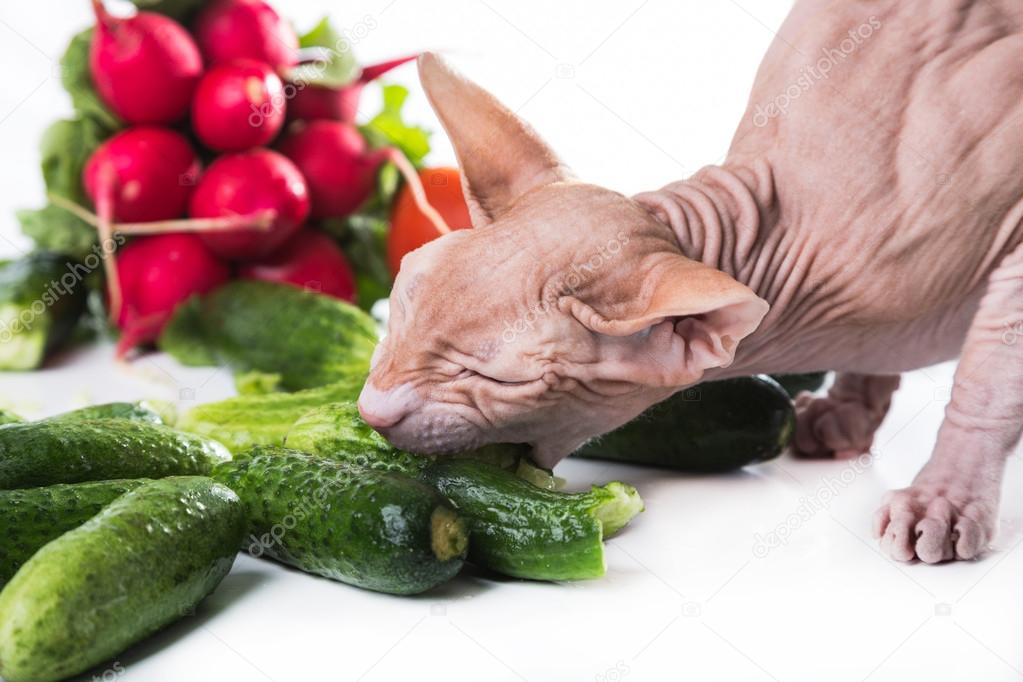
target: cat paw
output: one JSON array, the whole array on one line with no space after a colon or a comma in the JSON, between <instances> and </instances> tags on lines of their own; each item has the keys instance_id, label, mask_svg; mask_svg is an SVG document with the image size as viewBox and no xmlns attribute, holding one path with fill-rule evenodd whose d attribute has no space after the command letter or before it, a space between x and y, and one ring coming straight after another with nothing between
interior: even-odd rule
<instances>
[{"instance_id":1,"label":"cat paw","mask_svg":"<svg viewBox=\"0 0 1023 682\"><path fill-rule=\"evenodd\" d=\"M879 539L882 552L897 561L910 561L916 558L929 564L953 560L966 560L975 558L983 552L993 538L997 521L997 491L977 491L964 484L916 483L910 487L888 492L874 518L874 536Z\"/></svg>"},{"instance_id":2,"label":"cat paw","mask_svg":"<svg viewBox=\"0 0 1023 682\"><path fill-rule=\"evenodd\" d=\"M795 403L796 411L796 431L793 440L793 449L797 455L812 458L828 458L847 459L869 451L876 431L884 417L884 413L870 408L859 401L844 401L829 397L820 397L804 392L798 396Z\"/></svg>"}]
</instances>

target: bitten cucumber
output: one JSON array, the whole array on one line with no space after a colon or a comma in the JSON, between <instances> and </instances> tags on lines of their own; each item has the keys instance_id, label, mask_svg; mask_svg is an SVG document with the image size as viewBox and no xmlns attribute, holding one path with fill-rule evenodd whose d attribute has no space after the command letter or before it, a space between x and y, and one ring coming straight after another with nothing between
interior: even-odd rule
<instances>
[{"instance_id":1,"label":"bitten cucumber","mask_svg":"<svg viewBox=\"0 0 1023 682\"><path fill-rule=\"evenodd\" d=\"M217 466L212 476L237 492L245 505L250 529L244 545L251 554L271 557L304 571L368 589L395 594L417 594L448 580L459 571L466 553L467 535L463 522L452 506L430 487L401 474L362 469L282 448L260 447L235 460Z\"/></svg>"},{"instance_id":2,"label":"bitten cucumber","mask_svg":"<svg viewBox=\"0 0 1023 682\"><path fill-rule=\"evenodd\" d=\"M255 445L281 445L293 424L308 411L319 406L336 401L357 399L365 378L359 377L340 381L320 387L289 393L271 393L259 395L244 395L212 403L201 404L184 413L176 422L176 428L212 438L222 443L236 453Z\"/></svg>"},{"instance_id":3,"label":"bitten cucumber","mask_svg":"<svg viewBox=\"0 0 1023 682\"><path fill-rule=\"evenodd\" d=\"M506 575L537 580L572 580L600 577L605 571L603 539L618 531L643 509L643 502L634 487L618 482L593 487L586 493L565 493L542 489L509 472L484 462L466 459L438 460L422 472L421 479L430 483L451 502L468 523L470 534L470 561Z\"/></svg>"},{"instance_id":4,"label":"bitten cucumber","mask_svg":"<svg viewBox=\"0 0 1023 682\"><path fill-rule=\"evenodd\" d=\"M154 424L124 419L92 419L82 420L58 419L7 425L0 429L0 489L23 488L65 483L122 478L159 478L175 475L207 474L215 464L230 459L230 452L217 441Z\"/></svg>"},{"instance_id":5,"label":"bitten cucumber","mask_svg":"<svg viewBox=\"0 0 1023 682\"><path fill-rule=\"evenodd\" d=\"M42 546L93 517L115 499L147 482L145 478L68 484L13 490L0 490L0 536L5 540L0 545L0 586L8 581L20 567Z\"/></svg>"},{"instance_id":6,"label":"bitten cucumber","mask_svg":"<svg viewBox=\"0 0 1023 682\"><path fill-rule=\"evenodd\" d=\"M0 370L30 370L40 366L48 354L57 349L70 335L86 307L86 287L81 274L76 274L76 270L86 268L72 258L52 252L37 252L19 259L0 263Z\"/></svg>"},{"instance_id":7,"label":"bitten cucumber","mask_svg":"<svg viewBox=\"0 0 1023 682\"><path fill-rule=\"evenodd\" d=\"M229 364L237 371L254 370L280 376L280 388L287 390L307 389L357 377L363 380L368 373L370 357L378 339L374 320L360 309L335 298L288 285L251 280L236 280L200 298L198 303L180 307L162 336L160 348L185 361L205 360L202 353L195 352L195 347L204 346L217 358Z\"/></svg>"},{"instance_id":8,"label":"bitten cucumber","mask_svg":"<svg viewBox=\"0 0 1023 682\"><path fill-rule=\"evenodd\" d=\"M206 477L174 477L146 483L118 498L85 523L50 542L25 563L0 594L0 674L9 682L45 682L75 675L114 656L141 639L188 613L221 582L232 566L245 530L244 512L236 493Z\"/></svg>"},{"instance_id":9,"label":"bitten cucumber","mask_svg":"<svg viewBox=\"0 0 1023 682\"><path fill-rule=\"evenodd\" d=\"M748 377L705 383L677 393L667 400L652 407L632 421L610 433L588 442L575 452L575 456L658 466L692 473L715 473L728 471L776 458L787 445L794 431L795 415L791 399L784 389L767 376Z\"/></svg>"}]
</instances>

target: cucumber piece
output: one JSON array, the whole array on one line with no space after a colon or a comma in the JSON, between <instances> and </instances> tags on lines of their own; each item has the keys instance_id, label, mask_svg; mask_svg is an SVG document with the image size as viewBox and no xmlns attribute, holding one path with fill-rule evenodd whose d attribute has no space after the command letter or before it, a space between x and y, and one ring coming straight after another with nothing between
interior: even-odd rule
<instances>
[{"instance_id":1,"label":"cucumber piece","mask_svg":"<svg viewBox=\"0 0 1023 682\"><path fill-rule=\"evenodd\" d=\"M45 421L66 420L78 421L96 419L125 419L159 425L172 424L174 420L173 413L174 408L172 404L152 401L140 401L136 402L113 402L88 406L50 417Z\"/></svg>"},{"instance_id":2,"label":"cucumber piece","mask_svg":"<svg viewBox=\"0 0 1023 682\"><path fill-rule=\"evenodd\" d=\"M306 412L288 431L285 441L287 447L336 460L352 465L386 471L394 471L415 477L437 457L413 454L397 449L363 421L354 401L344 401L321 406ZM463 457L485 461L505 469L514 470L527 455L529 447L521 444L493 444L472 450L440 456L446 458ZM533 472L529 472L532 478L539 479Z\"/></svg>"},{"instance_id":3,"label":"cucumber piece","mask_svg":"<svg viewBox=\"0 0 1023 682\"><path fill-rule=\"evenodd\" d=\"M635 488L619 481L593 487L586 493L565 493L542 489L504 470L484 462L466 459L450 459L436 462L423 471L421 479L430 483L453 503L468 525L470 533L470 561L508 576L540 580L573 580L599 577L605 573L603 539L618 531L643 509L643 503Z\"/></svg>"},{"instance_id":4,"label":"cucumber piece","mask_svg":"<svg viewBox=\"0 0 1023 682\"><path fill-rule=\"evenodd\" d=\"M808 391L812 392L816 391L822 387L827 377L828 372L817 372L813 373L807 373L776 375L770 375L776 382L780 384L794 400L801 391Z\"/></svg>"},{"instance_id":5,"label":"cucumber piece","mask_svg":"<svg viewBox=\"0 0 1023 682\"><path fill-rule=\"evenodd\" d=\"M706 383L677 393L669 399L650 408L639 417L614 431L584 444L573 456L656 466L692 473L721 473L778 457L791 439L795 426L795 414L791 399L782 387L765 375Z\"/></svg>"},{"instance_id":6,"label":"cucumber piece","mask_svg":"<svg viewBox=\"0 0 1023 682\"><path fill-rule=\"evenodd\" d=\"M31 370L40 366L48 354L57 349L69 336L85 309L87 290L83 279L89 269L68 256L51 252L37 252L22 258L0 264L0 370Z\"/></svg>"},{"instance_id":7,"label":"cucumber piece","mask_svg":"<svg viewBox=\"0 0 1023 682\"><path fill-rule=\"evenodd\" d=\"M80 525L97 514L108 504L121 495L145 483L147 479L131 479L56 485L25 489L0 491L0 536L5 540L0 546L0 585L4 584L37 550L52 540Z\"/></svg>"},{"instance_id":8,"label":"cucumber piece","mask_svg":"<svg viewBox=\"0 0 1023 682\"><path fill-rule=\"evenodd\" d=\"M417 594L448 580L461 569L468 541L464 524L448 502L429 487L404 475L353 467L282 448L261 447L234 461L216 466L213 476L238 493L245 506L249 522L247 549L255 556L265 555L308 572L371 590L395 594Z\"/></svg>"},{"instance_id":9,"label":"cucumber piece","mask_svg":"<svg viewBox=\"0 0 1023 682\"><path fill-rule=\"evenodd\" d=\"M15 423L21 423L25 421L22 417L9 410L0 409L0 426Z\"/></svg>"},{"instance_id":10,"label":"cucumber piece","mask_svg":"<svg viewBox=\"0 0 1023 682\"><path fill-rule=\"evenodd\" d=\"M207 474L215 464L230 459L230 453L218 442L158 425L123 419L103 419L81 420L59 419L8 425L0 429L0 489L23 488L56 484L122 478L159 478L175 475Z\"/></svg>"},{"instance_id":11,"label":"cucumber piece","mask_svg":"<svg viewBox=\"0 0 1023 682\"><path fill-rule=\"evenodd\" d=\"M356 307L331 297L288 285L252 280L236 280L201 298L196 307L184 307L180 312L182 319L170 322L172 343L162 342L160 348L172 353L183 346L184 329L197 329L194 344L206 344L216 357L238 371L254 370L280 376L280 387L286 390L307 389L357 377L363 381L368 373L370 358L377 341L376 326L372 318ZM194 360L195 353L187 352L186 357Z\"/></svg>"},{"instance_id":12,"label":"cucumber piece","mask_svg":"<svg viewBox=\"0 0 1023 682\"><path fill-rule=\"evenodd\" d=\"M224 444L233 451L240 452L254 445L281 445L293 424L308 411L318 406L341 400L355 400L361 390L364 378L352 378L317 388L289 393L271 393L263 395L244 395L217 402L199 405L184 413L176 422L176 428L212 438Z\"/></svg>"},{"instance_id":13,"label":"cucumber piece","mask_svg":"<svg viewBox=\"0 0 1023 682\"><path fill-rule=\"evenodd\" d=\"M231 568L246 529L243 509L237 494L205 477L174 477L145 483L115 500L89 520L44 546L22 567L0 594L0 674L9 682L43 682L72 676L111 658L131 645L188 613L218 585Z\"/></svg>"}]
</instances>

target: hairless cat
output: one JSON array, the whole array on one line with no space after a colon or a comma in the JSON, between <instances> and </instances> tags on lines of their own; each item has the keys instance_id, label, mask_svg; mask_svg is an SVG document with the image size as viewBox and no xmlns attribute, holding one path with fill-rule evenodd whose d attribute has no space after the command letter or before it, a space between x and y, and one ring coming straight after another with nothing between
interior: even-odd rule
<instances>
[{"instance_id":1,"label":"hairless cat","mask_svg":"<svg viewBox=\"0 0 1023 682\"><path fill-rule=\"evenodd\" d=\"M420 57L420 79L457 152L474 229L455 231L406 256L392 292L389 332L380 345L359 404L365 420L398 446L437 453L500 441L530 443L538 462L551 467L583 441L629 421L644 409L695 382L761 372L838 371L827 397L800 396L795 449L807 456L848 456L868 450L904 371L960 356L952 392L931 458L909 487L888 493L873 523L883 550L894 559L929 562L974 558L983 552L996 529L1003 471L1023 429L1023 344L1012 344L1023 319L1023 7L1018 0L954 0L847 2L798 1L762 62L748 107L723 164L634 198L579 181L526 123L435 55Z\"/></svg>"}]
</instances>

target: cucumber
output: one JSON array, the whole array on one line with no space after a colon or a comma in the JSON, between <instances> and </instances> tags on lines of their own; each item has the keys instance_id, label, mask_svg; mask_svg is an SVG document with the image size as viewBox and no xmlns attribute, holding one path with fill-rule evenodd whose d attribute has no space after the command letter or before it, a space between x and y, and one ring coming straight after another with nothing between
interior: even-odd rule
<instances>
[{"instance_id":1,"label":"cucumber","mask_svg":"<svg viewBox=\"0 0 1023 682\"><path fill-rule=\"evenodd\" d=\"M67 340L86 307L87 292L84 278L90 270L70 257L51 252L36 252L22 258L0 264L0 370L31 370L39 367L47 356Z\"/></svg>"},{"instance_id":2,"label":"cucumber","mask_svg":"<svg viewBox=\"0 0 1023 682\"><path fill-rule=\"evenodd\" d=\"M0 491L0 536L5 540L0 546L0 585L4 584L38 549L62 534L80 525L98 513L108 504L121 495L145 483L147 479L132 479L57 485L25 489Z\"/></svg>"},{"instance_id":3,"label":"cucumber","mask_svg":"<svg viewBox=\"0 0 1023 682\"><path fill-rule=\"evenodd\" d=\"M372 318L357 307L331 297L288 285L252 280L236 280L202 297L197 305L181 307L172 320L160 348L188 360L195 360L193 345L206 345L215 357L239 371L255 371L279 375L281 388L287 390L307 389L357 377L364 380L368 372L370 359L377 340L376 325ZM193 330L193 341L187 341L189 330Z\"/></svg>"},{"instance_id":4,"label":"cucumber","mask_svg":"<svg viewBox=\"0 0 1023 682\"><path fill-rule=\"evenodd\" d=\"M306 412L288 431L285 441L287 447L337 460L352 465L416 476L437 457L407 453L394 447L382 436L364 422L354 401L344 401L324 405ZM472 450L444 455L440 457L464 457L486 461L505 469L514 470L527 455L529 447L521 444L493 444Z\"/></svg>"},{"instance_id":5,"label":"cucumber","mask_svg":"<svg viewBox=\"0 0 1023 682\"><path fill-rule=\"evenodd\" d=\"M9 410L0 409L0 426L15 423L20 423L25 421L22 417Z\"/></svg>"},{"instance_id":6,"label":"cucumber","mask_svg":"<svg viewBox=\"0 0 1023 682\"><path fill-rule=\"evenodd\" d=\"M233 451L240 452L254 445L281 445L293 424L308 411L316 407L339 400L355 400L362 388L364 376L341 381L321 387L288 393L271 393L263 395L244 395L217 402L199 405L184 413L176 422L176 428L218 440Z\"/></svg>"},{"instance_id":7,"label":"cucumber","mask_svg":"<svg viewBox=\"0 0 1023 682\"><path fill-rule=\"evenodd\" d=\"M436 462L423 471L421 479L430 483L453 503L468 524L470 533L470 561L506 575L537 580L573 580L599 577L605 573L603 539L618 531L643 509L643 503L634 487L618 482L593 487L586 493L565 493L542 489L509 472L484 462L467 459L450 459Z\"/></svg>"},{"instance_id":8,"label":"cucumber","mask_svg":"<svg viewBox=\"0 0 1023 682\"><path fill-rule=\"evenodd\" d=\"M812 392L816 391L822 387L827 377L828 372L817 372L813 373L808 373L777 375L770 375L776 382L780 384L794 400L801 391L808 391Z\"/></svg>"},{"instance_id":9,"label":"cucumber","mask_svg":"<svg viewBox=\"0 0 1023 682\"><path fill-rule=\"evenodd\" d=\"M394 594L418 594L448 580L460 570L466 552L467 534L462 521L447 501L429 487L404 475L357 468L281 448L263 447L214 468L214 477L237 492L246 508L249 523L247 549L255 556L264 555L314 574L367 589Z\"/></svg>"},{"instance_id":10,"label":"cucumber","mask_svg":"<svg viewBox=\"0 0 1023 682\"><path fill-rule=\"evenodd\" d=\"M116 499L88 521L45 545L22 567L0 594L0 674L9 682L47 682L77 674L107 660L190 611L217 586L231 568L246 529L242 505L233 491L204 477L174 477L146 483Z\"/></svg>"},{"instance_id":11,"label":"cucumber","mask_svg":"<svg viewBox=\"0 0 1023 682\"><path fill-rule=\"evenodd\" d=\"M717 473L729 471L777 457L787 445L794 431L795 417L792 402L785 390L769 377L761 375L706 383L687 389L652 407L634 420L610 433L588 442L575 452L574 456L657 466L692 473Z\"/></svg>"},{"instance_id":12,"label":"cucumber","mask_svg":"<svg viewBox=\"0 0 1023 682\"><path fill-rule=\"evenodd\" d=\"M172 424L174 420L173 413L174 405L147 401L135 402L113 402L88 406L50 417L46 421L62 420L123 419L138 421L159 425Z\"/></svg>"},{"instance_id":13,"label":"cucumber","mask_svg":"<svg viewBox=\"0 0 1023 682\"><path fill-rule=\"evenodd\" d=\"M0 429L0 489L8 489L121 478L160 478L174 475L207 474L215 464L230 459L230 453L218 442L158 425L123 419L103 419L81 420L60 419L7 425Z\"/></svg>"}]
</instances>

